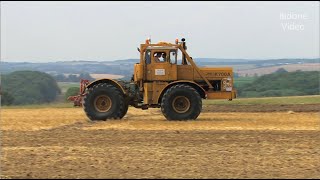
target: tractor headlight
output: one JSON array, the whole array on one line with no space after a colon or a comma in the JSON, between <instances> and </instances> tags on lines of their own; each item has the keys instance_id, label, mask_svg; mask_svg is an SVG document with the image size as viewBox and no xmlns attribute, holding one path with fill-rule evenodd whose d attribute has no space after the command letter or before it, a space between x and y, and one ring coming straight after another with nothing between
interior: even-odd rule
<instances>
[{"instance_id":1,"label":"tractor headlight","mask_svg":"<svg viewBox=\"0 0 320 180\"><path fill-rule=\"evenodd\" d=\"M227 91L232 91L232 78L230 77L226 78L223 78L222 81L222 90Z\"/></svg>"}]
</instances>

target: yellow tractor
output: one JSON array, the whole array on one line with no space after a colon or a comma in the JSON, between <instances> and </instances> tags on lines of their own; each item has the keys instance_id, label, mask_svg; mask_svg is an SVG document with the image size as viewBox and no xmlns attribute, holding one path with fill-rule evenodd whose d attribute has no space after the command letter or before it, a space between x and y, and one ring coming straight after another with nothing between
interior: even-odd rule
<instances>
[{"instance_id":1,"label":"yellow tractor","mask_svg":"<svg viewBox=\"0 0 320 180\"><path fill-rule=\"evenodd\" d=\"M233 87L233 71L231 67L215 68L199 68L188 54L185 40L183 37L180 42L177 38L175 43L161 42L152 44L148 38L145 43L140 45L138 49L140 53L140 63L134 64L134 73L131 82L118 81L111 79L100 79L87 84L80 94L82 105L87 116L92 120L120 119L124 117L127 112L129 106L142 109L155 108L160 108L163 114L167 120L183 120L196 119L199 115L202 109L202 99L224 99L231 100L236 98L236 91ZM177 55L182 54L181 63Z\"/></svg>"}]
</instances>

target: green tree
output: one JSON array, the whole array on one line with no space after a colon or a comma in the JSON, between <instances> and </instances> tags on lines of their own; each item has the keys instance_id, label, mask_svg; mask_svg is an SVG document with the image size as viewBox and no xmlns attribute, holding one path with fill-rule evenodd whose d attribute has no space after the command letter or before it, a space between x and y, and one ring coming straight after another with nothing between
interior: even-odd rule
<instances>
[{"instance_id":1,"label":"green tree","mask_svg":"<svg viewBox=\"0 0 320 180\"><path fill-rule=\"evenodd\" d=\"M72 87L68 88L68 90L66 92L65 96L65 100L68 100L66 99L70 96L75 96L79 94L80 88L78 87Z\"/></svg>"},{"instance_id":2,"label":"green tree","mask_svg":"<svg viewBox=\"0 0 320 180\"><path fill-rule=\"evenodd\" d=\"M68 82L79 82L80 80L78 76L73 74L70 74L68 77Z\"/></svg>"},{"instance_id":3,"label":"green tree","mask_svg":"<svg viewBox=\"0 0 320 180\"><path fill-rule=\"evenodd\" d=\"M57 95L61 93L61 91L58 86L57 83L53 77L46 73L37 71L16 71L2 77L2 84L3 92L9 92L12 97L14 97L12 103L14 105L32 104L47 103L51 102L55 100Z\"/></svg>"},{"instance_id":4,"label":"green tree","mask_svg":"<svg viewBox=\"0 0 320 180\"><path fill-rule=\"evenodd\" d=\"M242 86L237 87L239 97L266 97L277 96L310 95L319 95L319 71L310 71L306 72L302 71L292 72L285 72L279 69L279 72L271 74L261 76L256 79L252 82Z\"/></svg>"},{"instance_id":5,"label":"green tree","mask_svg":"<svg viewBox=\"0 0 320 180\"><path fill-rule=\"evenodd\" d=\"M91 77L89 73L85 72L82 72L81 74L80 72L79 79L86 79L90 81L96 80L95 79Z\"/></svg>"},{"instance_id":6,"label":"green tree","mask_svg":"<svg viewBox=\"0 0 320 180\"><path fill-rule=\"evenodd\" d=\"M66 80L66 78L64 74L57 74L59 75L55 75L54 77L56 81L61 82L65 82Z\"/></svg>"},{"instance_id":7,"label":"green tree","mask_svg":"<svg viewBox=\"0 0 320 180\"><path fill-rule=\"evenodd\" d=\"M14 97L10 94L7 92L2 92L1 97L1 105L11 105L13 103L14 99Z\"/></svg>"},{"instance_id":8,"label":"green tree","mask_svg":"<svg viewBox=\"0 0 320 180\"><path fill-rule=\"evenodd\" d=\"M278 69L273 73L287 73L288 71L283 68L280 68Z\"/></svg>"}]
</instances>

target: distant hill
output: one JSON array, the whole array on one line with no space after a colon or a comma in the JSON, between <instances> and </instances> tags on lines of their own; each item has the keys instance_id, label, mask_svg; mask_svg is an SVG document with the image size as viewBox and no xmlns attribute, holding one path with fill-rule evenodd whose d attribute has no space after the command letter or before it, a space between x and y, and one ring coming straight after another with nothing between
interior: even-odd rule
<instances>
[{"instance_id":1,"label":"distant hill","mask_svg":"<svg viewBox=\"0 0 320 180\"><path fill-rule=\"evenodd\" d=\"M131 63L132 64L139 63L140 59L128 59L124 60L118 60L112 61L113 63L118 64L122 64ZM107 63L111 61L102 61Z\"/></svg>"},{"instance_id":2,"label":"distant hill","mask_svg":"<svg viewBox=\"0 0 320 180\"><path fill-rule=\"evenodd\" d=\"M19 70L25 70L40 71L48 73L52 75L61 74L79 74L85 72L92 74L110 74L122 76L126 78L130 78L133 73L133 64L138 63L140 59L124 59L126 60L102 61L94 61L82 60L66 61L50 62L42 63L20 62L6 62L4 61L0 62L0 70L2 74L4 74ZM258 71L262 70L258 68L273 67L274 70L287 65L295 66L295 70L309 71L320 65L320 58L310 59L303 59L299 58L293 59L269 59L265 60L249 59L234 59L212 58L193 58L196 64L201 67L217 67L226 66L234 68L234 72L238 73L242 76L252 76L255 74L242 72L240 71L247 71L251 72L252 68ZM261 75L267 73L273 73L270 71L266 71L265 73L261 73ZM308 66L309 63L312 63L312 66ZM178 60L178 63L181 63L181 60ZM306 67L314 67L310 69Z\"/></svg>"},{"instance_id":3,"label":"distant hill","mask_svg":"<svg viewBox=\"0 0 320 180\"><path fill-rule=\"evenodd\" d=\"M260 76L266 74L270 74L276 72L277 70L282 68L289 72L300 71L298 70L305 71L320 71L320 64L318 63L303 63L299 64L285 64L281 65L267 66L255 68L240 70L236 71L239 76L250 76L248 77L255 76Z\"/></svg>"}]
</instances>

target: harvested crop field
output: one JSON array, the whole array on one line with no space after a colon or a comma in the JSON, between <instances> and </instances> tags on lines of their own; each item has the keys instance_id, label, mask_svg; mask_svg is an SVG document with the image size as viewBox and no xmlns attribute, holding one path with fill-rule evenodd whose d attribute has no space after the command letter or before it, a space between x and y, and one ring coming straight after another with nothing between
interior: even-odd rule
<instances>
[{"instance_id":1,"label":"harvested crop field","mask_svg":"<svg viewBox=\"0 0 320 180\"><path fill-rule=\"evenodd\" d=\"M131 108L124 119L95 122L88 121L82 108L1 109L1 178L320 178L320 120L319 105L312 105L267 105L259 106L237 105L203 105L203 111L196 121L166 121L159 109L139 110ZM244 109L236 111L231 109Z\"/></svg>"},{"instance_id":2,"label":"harvested crop field","mask_svg":"<svg viewBox=\"0 0 320 180\"><path fill-rule=\"evenodd\" d=\"M100 79L104 78L115 79L123 78L125 76L121 75L109 74L90 74L91 77L95 79Z\"/></svg>"},{"instance_id":3,"label":"harvested crop field","mask_svg":"<svg viewBox=\"0 0 320 180\"><path fill-rule=\"evenodd\" d=\"M267 67L255 68L247 69L243 69L236 71L239 75L240 76L244 77L247 76L254 76L255 74L258 75L270 74L276 71L280 68L284 68L285 70L289 72L293 72L298 70L305 71L319 71L319 63L307 63L303 64L294 64L282 65Z\"/></svg>"}]
</instances>

